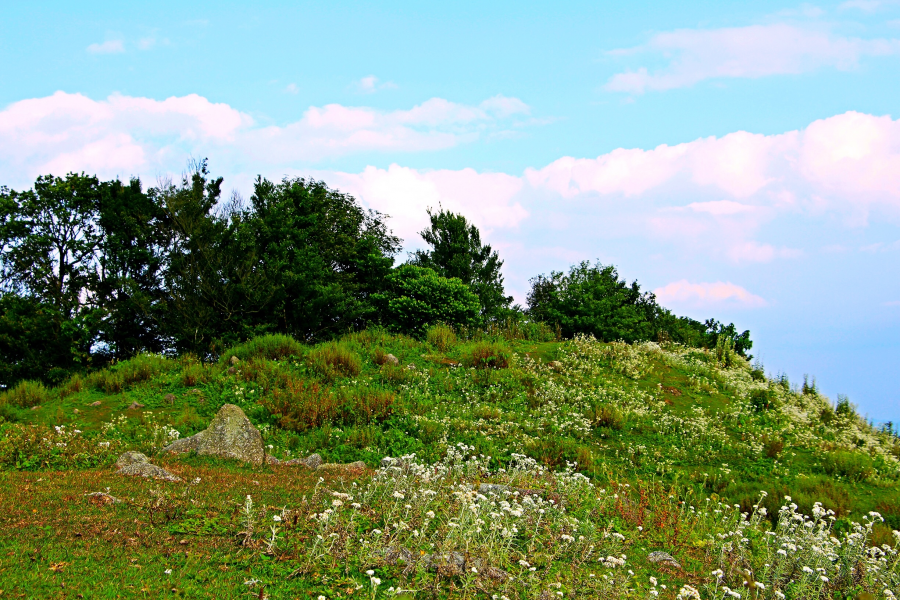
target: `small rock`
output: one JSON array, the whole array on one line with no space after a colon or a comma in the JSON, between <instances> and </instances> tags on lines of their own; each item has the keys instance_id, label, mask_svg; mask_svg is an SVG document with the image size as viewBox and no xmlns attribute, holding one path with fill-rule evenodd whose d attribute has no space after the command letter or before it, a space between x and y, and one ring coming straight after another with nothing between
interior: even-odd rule
<instances>
[{"instance_id":1,"label":"small rock","mask_svg":"<svg viewBox=\"0 0 900 600\"><path fill-rule=\"evenodd\" d=\"M236 373L236 369L233 367L229 367L227 371L228 373L232 375Z\"/></svg>"},{"instance_id":2,"label":"small rock","mask_svg":"<svg viewBox=\"0 0 900 600\"><path fill-rule=\"evenodd\" d=\"M171 393L169 393L164 396L164 401L166 401L169 405L174 404L174 403L176 399L175 395Z\"/></svg>"},{"instance_id":3,"label":"small rock","mask_svg":"<svg viewBox=\"0 0 900 600\"><path fill-rule=\"evenodd\" d=\"M235 356L232 356L229 361L232 366L236 365L241 362L239 358Z\"/></svg>"},{"instance_id":4,"label":"small rock","mask_svg":"<svg viewBox=\"0 0 900 600\"><path fill-rule=\"evenodd\" d=\"M93 492L84 494L87 497L95 500L96 503L105 504L110 504L121 503L121 500L105 492Z\"/></svg>"},{"instance_id":5,"label":"small rock","mask_svg":"<svg viewBox=\"0 0 900 600\"><path fill-rule=\"evenodd\" d=\"M207 429L187 438L177 440L162 450L163 453L170 452L178 453L195 451L200 455L209 455L239 460L258 465L264 463L265 457L261 434L237 405L227 404L222 406Z\"/></svg>"},{"instance_id":6,"label":"small rock","mask_svg":"<svg viewBox=\"0 0 900 600\"><path fill-rule=\"evenodd\" d=\"M98 407L102 405L101 401L96 401L92 403L88 406L94 407Z\"/></svg>"},{"instance_id":7,"label":"small rock","mask_svg":"<svg viewBox=\"0 0 900 600\"><path fill-rule=\"evenodd\" d=\"M493 494L500 496L505 496L510 490L508 486L499 484L481 483L478 490L482 495Z\"/></svg>"},{"instance_id":8,"label":"small rock","mask_svg":"<svg viewBox=\"0 0 900 600\"><path fill-rule=\"evenodd\" d=\"M73 411L74 414L80 414L80 410L76 408L74 408Z\"/></svg>"},{"instance_id":9,"label":"small rock","mask_svg":"<svg viewBox=\"0 0 900 600\"><path fill-rule=\"evenodd\" d=\"M313 454L305 458L297 458L283 461L269 455L266 456L266 461L268 464L289 466L304 466L311 469L315 469L324 462L319 454Z\"/></svg>"},{"instance_id":10,"label":"small rock","mask_svg":"<svg viewBox=\"0 0 900 600\"><path fill-rule=\"evenodd\" d=\"M134 410L144 408L144 405L139 403L135 401L130 405L128 407L129 410Z\"/></svg>"},{"instance_id":11,"label":"small rock","mask_svg":"<svg viewBox=\"0 0 900 600\"><path fill-rule=\"evenodd\" d=\"M647 557L650 562L666 566L671 566L679 569L682 567L675 558L666 552L658 551L653 551Z\"/></svg>"},{"instance_id":12,"label":"small rock","mask_svg":"<svg viewBox=\"0 0 900 600\"><path fill-rule=\"evenodd\" d=\"M39 405L34 405L36 406L32 406L30 410L34 411L40 408Z\"/></svg>"},{"instance_id":13,"label":"small rock","mask_svg":"<svg viewBox=\"0 0 900 600\"><path fill-rule=\"evenodd\" d=\"M317 471L322 471L340 473L359 474L366 470L366 466L364 462L360 461L346 464L336 463L325 463L319 464L316 468Z\"/></svg>"},{"instance_id":14,"label":"small rock","mask_svg":"<svg viewBox=\"0 0 900 600\"><path fill-rule=\"evenodd\" d=\"M384 362L383 364L397 365L399 364L399 360L395 355L391 354L388 354L383 357Z\"/></svg>"},{"instance_id":15,"label":"small rock","mask_svg":"<svg viewBox=\"0 0 900 600\"><path fill-rule=\"evenodd\" d=\"M551 369L558 372L562 370L563 364L559 361L551 361L547 364Z\"/></svg>"},{"instance_id":16,"label":"small rock","mask_svg":"<svg viewBox=\"0 0 900 600\"><path fill-rule=\"evenodd\" d=\"M132 476L138 476L164 480L169 481L181 481L179 478L161 467L151 464L145 454L134 451L129 451L122 454L116 462L117 473L121 475Z\"/></svg>"}]
</instances>

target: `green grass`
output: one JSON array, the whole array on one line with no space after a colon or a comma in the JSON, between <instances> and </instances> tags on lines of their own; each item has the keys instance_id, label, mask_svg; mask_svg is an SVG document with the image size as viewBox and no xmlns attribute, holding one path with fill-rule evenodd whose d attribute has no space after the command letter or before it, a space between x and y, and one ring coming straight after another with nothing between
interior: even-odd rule
<instances>
[{"instance_id":1,"label":"green grass","mask_svg":"<svg viewBox=\"0 0 900 600\"><path fill-rule=\"evenodd\" d=\"M434 329L424 342L378 330L354 333L312 348L279 336L262 337L229 350L218 364L145 355L69 381L54 389L10 390L0 400L1 502L27 526L2 528L0 588L27 597L76 597L74 580L95 590L84 597L104 597L101 583L72 572L96 560L120 566L122 595L159 595L174 587L187 594L212 584L225 597L262 589L242 583L257 577L274 597L331 597L362 582L363 588L341 597L372 597L366 570L375 565L384 581L403 586L403 570L357 548L344 559L350 572L309 559L315 536L310 529L295 530L280 559L236 545L239 505L251 493L257 505L297 507L314 499L315 476L266 467L257 473L225 464L177 461L173 467L188 475L203 471L197 494L215 481L200 504L204 513L172 519L183 525L155 525L142 516L140 504L155 484L115 478L108 469L122 451L135 448L151 456L177 435L188 436L205 427L222 403L237 403L260 429L271 454L284 459L318 452L329 462L363 461L375 468L383 456L415 455L423 463L438 463L460 443L481 461L478 473L460 474L458 481L474 485L490 473L499 478L517 454L527 456L552 473L572 466L598 488L623 490L621 507L578 500L596 529L618 531L627 537L623 550L645 589L651 574L670 583L659 595L672 598L684 583L706 590L710 571L722 564L703 535L681 539L673 529L690 526L704 535L714 530L712 524L690 525L690 515L673 516L667 502L671 493L679 515L688 506L722 502L752 513L764 490L767 513L759 528L775 527L786 495L802 513L811 514L817 501L834 512L834 534L848 533L871 511L880 511L885 521L870 524L869 543L896 544L890 530L900 528L900 440L865 424L846 401L836 406L810 386L794 389L784 378L768 379L738 357L652 344L603 344L587 340L553 342L548 331L472 335ZM144 567L138 570L101 543L93 545L73 534L75 524L95 519L108 529L132 532L145 543L119 549ZM529 590L452 577L416 597L490 597L501 590L527 598ZM166 541L175 534L207 549L183 562L177 584L165 578L150 584L140 571L181 553ZM132 504L97 507L52 482L68 481L82 493L111 487L113 494L139 498ZM43 534L46 560L71 564L57 571L18 572L11 566L24 560ZM684 571L665 572L639 558L655 548L682 554ZM585 573L560 573L561 556L542 561L541 581L564 580L569 587ZM515 546L504 553L486 552L513 570L519 559ZM69 572L73 583L42 595L28 590L65 581ZM532 537L559 541L563 529L532 531ZM827 593L851 598L863 588L848 585ZM742 561L763 570L758 547ZM273 503L253 489L271 480ZM533 485L554 488L558 483L534 475ZM446 532L434 531L434 540L450 545ZM22 486L46 491L36 496L21 493ZM388 352L398 358L399 366L384 363ZM52 515L68 514L72 527ZM640 531L649 518L656 531ZM24 515L29 510L47 514L41 518ZM410 575L406 584L426 585ZM73 498L65 507L57 494ZM307 572L286 578L304 565ZM590 594L607 598L599 587Z\"/></svg>"}]
</instances>

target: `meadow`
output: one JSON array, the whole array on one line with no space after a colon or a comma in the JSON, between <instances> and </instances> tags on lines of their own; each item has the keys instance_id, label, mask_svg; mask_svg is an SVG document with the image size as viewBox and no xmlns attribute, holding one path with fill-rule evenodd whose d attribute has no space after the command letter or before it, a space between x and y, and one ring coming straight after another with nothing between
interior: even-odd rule
<instances>
[{"instance_id":1,"label":"meadow","mask_svg":"<svg viewBox=\"0 0 900 600\"><path fill-rule=\"evenodd\" d=\"M0 596L32 598L200 597L341 598L889 598L900 592L900 440L890 428L874 429L845 398L832 403L808 379L799 386L746 361L726 344L707 350L666 343L603 343L582 335L565 341L545 327L521 325L485 331L433 326L419 340L373 328L310 347L278 334L256 338L223 352L218 362L144 354L50 388L34 382L21 383L0 397L0 521ZM253 466L196 456L159 456L164 445L205 428L220 406L238 404L261 431L268 454L283 460L318 453L329 463L366 462L366 472L324 472L282 465ZM139 450L183 480L166 482L116 476L112 465L125 450Z\"/></svg>"}]
</instances>

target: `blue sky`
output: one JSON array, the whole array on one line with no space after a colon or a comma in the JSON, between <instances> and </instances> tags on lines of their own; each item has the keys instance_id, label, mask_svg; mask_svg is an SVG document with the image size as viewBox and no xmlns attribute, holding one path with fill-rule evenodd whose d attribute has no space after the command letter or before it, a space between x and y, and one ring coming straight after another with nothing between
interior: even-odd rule
<instances>
[{"instance_id":1,"label":"blue sky","mask_svg":"<svg viewBox=\"0 0 900 600\"><path fill-rule=\"evenodd\" d=\"M38 174L82 170L106 177L139 175L147 184L180 173L189 157L208 157L212 171L225 177L226 188L248 196L253 177L313 176L359 197L364 204L387 213L410 249L418 246L426 208L440 203L473 219L504 258L508 288L523 302L530 277L589 258L611 263L682 315L731 321L752 331L756 353L770 372L784 371L796 382L807 372L831 398L844 393L873 419L900 421L900 282L900 1L853 0L824 4L694 2L614 3L327 3L6 3L0 10L0 184L27 188Z\"/></svg>"}]
</instances>

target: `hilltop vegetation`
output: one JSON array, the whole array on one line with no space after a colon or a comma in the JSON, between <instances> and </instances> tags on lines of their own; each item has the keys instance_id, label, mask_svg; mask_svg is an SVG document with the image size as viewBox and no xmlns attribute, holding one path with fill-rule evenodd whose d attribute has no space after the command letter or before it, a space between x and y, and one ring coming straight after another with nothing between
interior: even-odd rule
<instances>
[{"instance_id":1,"label":"hilltop vegetation","mask_svg":"<svg viewBox=\"0 0 900 600\"><path fill-rule=\"evenodd\" d=\"M515 305L504 289L500 258L463 215L430 209L425 248L396 265L400 245L384 215L364 210L353 198L312 179L257 180L248 205L238 195L221 202L222 179L211 179L203 161L180 181L150 188L75 174L40 177L31 191L0 190L0 415L0 595L14 597L189 596L279 598L427 597L492 598L821 598L866 600L900 594L900 441L891 425L875 430L844 397L832 404L809 379L798 386L752 362L750 334L729 324L678 317L611 266L585 262L532 279L527 308ZM192 454L174 456L160 452L170 442L202 431L224 404L238 405L260 431L269 456L284 461L318 453L332 466L324 472L273 460L254 467ZM179 482L123 477L110 468L124 451L139 451L181 478ZM340 467L360 460L367 472Z\"/></svg>"},{"instance_id":2,"label":"hilltop vegetation","mask_svg":"<svg viewBox=\"0 0 900 600\"><path fill-rule=\"evenodd\" d=\"M673 597L688 584L705 598L723 598L723 586L740 591L744 580L764 584L752 598L866 597L855 594L895 589L900 581L893 529L900 529L900 442L891 432L872 429L846 402L835 406L809 383L795 389L783 378L771 380L730 349L699 350L675 344L600 342L586 336L559 342L547 327L499 328L489 332L433 326L419 340L380 329L362 331L308 347L282 335L257 338L228 350L217 363L143 355L51 389L25 384L5 394L0 461L6 468L43 471L107 468L126 448L153 454L172 439L202 430L222 403L238 404L261 430L270 455L285 459L317 452L334 463L361 460L376 468L384 456L404 457L401 470L383 469L373 481L310 481L287 493L285 467L270 466L252 474L240 470L245 483L173 511L168 520L155 519L140 502L116 512L150 519L145 528L199 536L213 561L236 560L234 536L255 518L255 542L241 550L242 581L258 579L270 597L295 597L305 589L329 596L375 593L371 578L382 580L377 595L398 587L440 597L501 594L525 598L563 591L568 597L646 597L652 587L663 597ZM427 566L393 554L464 552L468 575L448 566L437 576ZM166 460L166 467L186 477L212 462L191 457ZM672 553L684 569L647 562L651 551ZM264 501L246 478L258 478L272 477ZM486 578L469 569L500 568L514 579ZM503 529L488 528L501 502L505 502ZM493 509L482 483L499 483ZM802 527L802 512L823 526ZM122 495L123 481L112 481L110 493ZM167 484L172 503L178 498L177 484ZM515 490L536 490L535 495L505 496ZM236 505L254 502L243 518ZM867 555L872 543L887 555ZM795 547L781 558L774 550Z\"/></svg>"}]
</instances>

